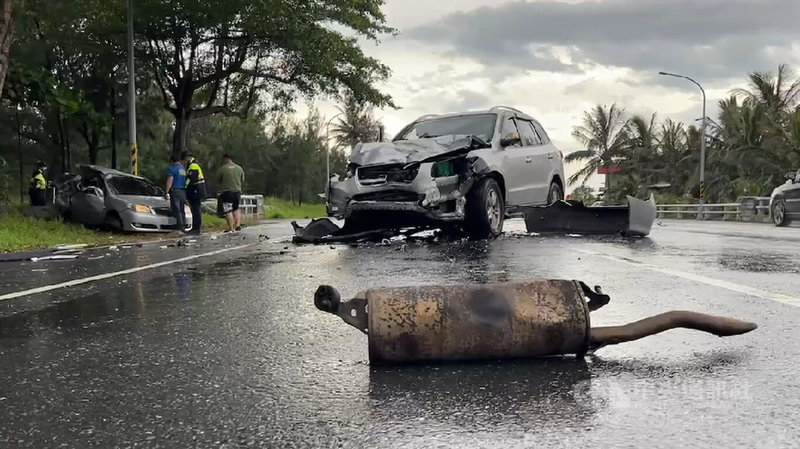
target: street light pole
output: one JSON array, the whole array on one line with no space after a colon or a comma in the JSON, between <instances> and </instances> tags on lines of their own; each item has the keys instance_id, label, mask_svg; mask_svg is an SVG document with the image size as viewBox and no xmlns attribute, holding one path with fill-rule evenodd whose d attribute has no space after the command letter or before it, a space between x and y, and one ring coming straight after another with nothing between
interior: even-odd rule
<instances>
[{"instance_id":1,"label":"street light pole","mask_svg":"<svg viewBox=\"0 0 800 449\"><path fill-rule=\"evenodd\" d=\"M130 170L133 175L138 175L138 151L136 133L136 103L135 80L134 55L133 13L133 0L127 0L127 27L128 49L128 64L129 86L128 98L129 106L128 122L129 128L130 158Z\"/></svg>"},{"instance_id":2,"label":"street light pole","mask_svg":"<svg viewBox=\"0 0 800 449\"><path fill-rule=\"evenodd\" d=\"M685 79L695 84L701 90L703 101L702 109L701 136L701 147L700 170L700 195L699 212L697 218L699 220L704 220L704 208L706 192L705 191L705 169L706 137L706 125L707 121L706 114L706 93L702 86L695 80L687 76L661 71L659 75L676 77Z\"/></svg>"},{"instance_id":3,"label":"street light pole","mask_svg":"<svg viewBox=\"0 0 800 449\"><path fill-rule=\"evenodd\" d=\"M326 188L325 192L326 200L326 209L329 201L330 187L330 180L331 176L330 169L330 147L329 128L331 123L337 118L343 114L340 112L332 117L326 124L326 142L325 140L326 148Z\"/></svg>"}]
</instances>

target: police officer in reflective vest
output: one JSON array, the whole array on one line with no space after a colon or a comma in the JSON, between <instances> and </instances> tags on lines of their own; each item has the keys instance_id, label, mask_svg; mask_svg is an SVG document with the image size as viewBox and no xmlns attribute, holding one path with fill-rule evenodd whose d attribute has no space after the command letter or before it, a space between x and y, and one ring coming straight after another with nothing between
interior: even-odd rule
<instances>
[{"instance_id":1,"label":"police officer in reflective vest","mask_svg":"<svg viewBox=\"0 0 800 449\"><path fill-rule=\"evenodd\" d=\"M37 168L33 173L29 183L29 195L31 206L46 206L46 195L47 183L44 174L47 169L46 163L39 161L41 162L37 162Z\"/></svg>"},{"instance_id":2,"label":"police officer in reflective vest","mask_svg":"<svg viewBox=\"0 0 800 449\"><path fill-rule=\"evenodd\" d=\"M201 203L206 197L206 185L202 169L199 164L197 159L189 152L184 151L182 154L182 160L186 164L187 169L186 192L192 215L192 228L191 233L196 234L200 234L202 225L202 214Z\"/></svg>"}]
</instances>

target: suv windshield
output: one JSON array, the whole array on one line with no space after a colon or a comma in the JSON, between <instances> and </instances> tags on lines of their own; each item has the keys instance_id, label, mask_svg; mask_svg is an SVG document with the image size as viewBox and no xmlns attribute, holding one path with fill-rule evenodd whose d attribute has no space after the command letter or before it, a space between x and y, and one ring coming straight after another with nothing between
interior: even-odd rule
<instances>
[{"instance_id":1,"label":"suv windshield","mask_svg":"<svg viewBox=\"0 0 800 449\"><path fill-rule=\"evenodd\" d=\"M416 123L407 128L402 135L394 140L410 140L426 138L431 138L448 135L471 135L476 136L487 142L491 141L494 134L496 119L496 114L478 114L462 116L433 119Z\"/></svg>"},{"instance_id":2,"label":"suv windshield","mask_svg":"<svg viewBox=\"0 0 800 449\"><path fill-rule=\"evenodd\" d=\"M118 195L154 196L163 196L163 191L152 183L146 180L130 176L110 175L107 178L107 184L110 190Z\"/></svg>"}]
</instances>

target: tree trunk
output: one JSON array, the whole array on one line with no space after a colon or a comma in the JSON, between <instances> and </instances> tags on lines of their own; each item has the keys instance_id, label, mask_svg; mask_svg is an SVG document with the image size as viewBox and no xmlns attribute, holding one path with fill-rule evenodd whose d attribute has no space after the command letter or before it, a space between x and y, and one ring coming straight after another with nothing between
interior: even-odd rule
<instances>
[{"instance_id":1,"label":"tree trunk","mask_svg":"<svg viewBox=\"0 0 800 449\"><path fill-rule=\"evenodd\" d=\"M71 158L69 152L69 145L67 140L65 127L64 125L63 118L60 111L56 111L59 135L59 139L61 148L61 165L62 173L67 173Z\"/></svg>"},{"instance_id":2,"label":"tree trunk","mask_svg":"<svg viewBox=\"0 0 800 449\"><path fill-rule=\"evenodd\" d=\"M99 151L99 143L98 134L95 130L91 135L89 142L87 142L88 146L89 156L90 162L92 165L96 165Z\"/></svg>"},{"instance_id":3,"label":"tree trunk","mask_svg":"<svg viewBox=\"0 0 800 449\"><path fill-rule=\"evenodd\" d=\"M116 128L117 124L116 117L117 119L116 110L116 90L114 85L112 83L111 90L110 104L111 126L111 144L110 148L111 152L111 169L117 169L117 141Z\"/></svg>"},{"instance_id":4,"label":"tree trunk","mask_svg":"<svg viewBox=\"0 0 800 449\"><path fill-rule=\"evenodd\" d=\"M605 176L605 199L606 205L609 205L610 195L611 195L610 188L610 173L607 172Z\"/></svg>"},{"instance_id":5,"label":"tree trunk","mask_svg":"<svg viewBox=\"0 0 800 449\"><path fill-rule=\"evenodd\" d=\"M8 68L10 47L13 38L14 24L13 26L12 15L13 5L15 0L0 0L1 3L0 8L0 99L1 97L5 78Z\"/></svg>"},{"instance_id":6,"label":"tree trunk","mask_svg":"<svg viewBox=\"0 0 800 449\"><path fill-rule=\"evenodd\" d=\"M186 150L189 122L191 118L189 110L179 107L175 114L176 123L175 124L175 128L173 134L173 140L172 155L177 158L179 158L181 153Z\"/></svg>"},{"instance_id":7,"label":"tree trunk","mask_svg":"<svg viewBox=\"0 0 800 449\"><path fill-rule=\"evenodd\" d=\"M17 144L19 171L20 200L20 204L24 204L24 197L25 193L24 180L23 156L21 144L21 125L20 120L19 109L16 110L17 134Z\"/></svg>"}]
</instances>

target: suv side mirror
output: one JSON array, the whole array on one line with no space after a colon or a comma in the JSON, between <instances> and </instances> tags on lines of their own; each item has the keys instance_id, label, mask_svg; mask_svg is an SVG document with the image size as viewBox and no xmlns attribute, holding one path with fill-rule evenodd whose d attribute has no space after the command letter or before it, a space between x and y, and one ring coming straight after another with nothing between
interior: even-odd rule
<instances>
[{"instance_id":1,"label":"suv side mirror","mask_svg":"<svg viewBox=\"0 0 800 449\"><path fill-rule=\"evenodd\" d=\"M501 139L500 144L503 148L510 146L516 145L521 143L521 138L519 133L511 133Z\"/></svg>"}]
</instances>

